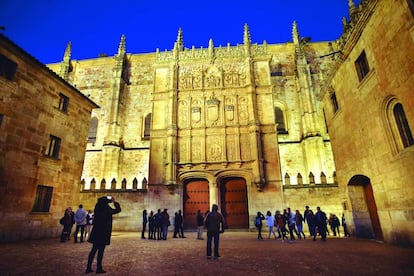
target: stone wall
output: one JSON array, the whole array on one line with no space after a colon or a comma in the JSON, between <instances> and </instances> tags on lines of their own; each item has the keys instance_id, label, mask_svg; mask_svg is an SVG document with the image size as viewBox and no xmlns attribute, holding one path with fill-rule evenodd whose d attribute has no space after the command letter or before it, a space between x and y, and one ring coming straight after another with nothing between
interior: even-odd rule
<instances>
[{"instance_id":1,"label":"stone wall","mask_svg":"<svg viewBox=\"0 0 414 276\"><path fill-rule=\"evenodd\" d=\"M0 214L0 242L45 237L56 236L61 227L58 222L66 207L76 201L77 187L82 170L91 111L98 106L58 76L6 38L0 35L0 53L18 66L13 79L8 79L0 75L0 113L3 119L0 125L0 191L2 195ZM33 209L35 203L42 195L36 192L40 185L53 190L49 208L45 207L49 201L44 199L45 205L39 210ZM60 138L60 146L58 150L58 155L49 156L50 135ZM61 94L67 97L67 110L63 109Z\"/></svg>"},{"instance_id":2,"label":"stone wall","mask_svg":"<svg viewBox=\"0 0 414 276\"><path fill-rule=\"evenodd\" d=\"M414 43L414 20L406 1L381 0L383 1L363 1L358 13L354 14L347 27L348 32L343 35L343 55L333 69L330 81L331 88L327 90L324 103L337 171L339 185L344 193L346 212L351 229L367 236L391 242L414 244L414 215L413 186L409 185L414 177L414 151L413 144L403 147L392 109L397 102L403 106L407 122L412 134L414 130L414 82L411 76L414 72ZM358 77L356 61L364 50L370 71L361 81ZM340 108L334 113L330 97L334 91ZM369 186L373 191L373 201L366 200ZM375 230L374 216L379 217L379 227ZM359 216L366 216L365 223L361 223ZM377 210L369 211L369 206L375 206Z\"/></svg>"}]
</instances>

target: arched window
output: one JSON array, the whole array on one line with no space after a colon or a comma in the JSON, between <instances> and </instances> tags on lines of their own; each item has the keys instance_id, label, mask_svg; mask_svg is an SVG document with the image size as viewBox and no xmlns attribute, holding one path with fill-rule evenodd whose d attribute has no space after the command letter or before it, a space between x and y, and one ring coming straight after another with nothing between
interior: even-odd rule
<instances>
[{"instance_id":1,"label":"arched window","mask_svg":"<svg viewBox=\"0 0 414 276\"><path fill-rule=\"evenodd\" d=\"M145 117L144 124L144 129L143 138L145 139L149 139L150 137L150 130L151 126L152 114L150 113Z\"/></svg>"},{"instance_id":2,"label":"arched window","mask_svg":"<svg viewBox=\"0 0 414 276\"><path fill-rule=\"evenodd\" d=\"M275 115L277 126L277 130L278 134L288 134L285 122L285 119L283 110L279 107L275 107Z\"/></svg>"},{"instance_id":3,"label":"arched window","mask_svg":"<svg viewBox=\"0 0 414 276\"><path fill-rule=\"evenodd\" d=\"M98 118L96 117L92 117L90 124L88 136L88 142L93 143L97 142L96 141L98 126Z\"/></svg>"},{"instance_id":4,"label":"arched window","mask_svg":"<svg viewBox=\"0 0 414 276\"><path fill-rule=\"evenodd\" d=\"M414 144L414 139L404 110L403 105L399 100L394 97L390 97L385 100L385 117L384 122L386 127L387 133L391 143L394 153L397 153L410 146Z\"/></svg>"},{"instance_id":5,"label":"arched window","mask_svg":"<svg viewBox=\"0 0 414 276\"><path fill-rule=\"evenodd\" d=\"M396 124L398 128L400 138L402 143L404 147L405 148L414 144L414 140L404 111L403 107L401 103L397 103L393 108L393 112Z\"/></svg>"}]
</instances>

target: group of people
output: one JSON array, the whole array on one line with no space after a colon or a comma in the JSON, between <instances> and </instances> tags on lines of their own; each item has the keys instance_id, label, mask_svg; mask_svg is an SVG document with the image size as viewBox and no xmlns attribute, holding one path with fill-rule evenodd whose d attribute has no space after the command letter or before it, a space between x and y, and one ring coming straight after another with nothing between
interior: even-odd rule
<instances>
[{"instance_id":1,"label":"group of people","mask_svg":"<svg viewBox=\"0 0 414 276\"><path fill-rule=\"evenodd\" d=\"M92 273L92 262L97 252L97 263L96 274L107 273L103 270L102 261L105 247L110 244L112 229L112 215L121 212L120 204L116 202L114 197L108 196L100 197L95 206L94 213L90 209L87 213L81 204L75 213L70 207L66 209L64 215L59 221L63 226L61 237L61 241L64 242L70 239L71 230L73 225L76 224L76 229L74 235L75 244L80 230L80 242L83 242L88 236L88 242L93 244L89 254L85 273ZM262 228L264 224L268 227L268 240L273 233L274 239L281 238L283 242L285 239L296 240L295 236L299 239L306 238L303 228L304 223L308 224L309 233L315 242L316 236L320 234L322 240L326 241L327 234L329 235L328 224L336 237L340 235L339 227L340 225L339 219L332 213L328 218L318 205L316 214L306 205L303 216L298 209L294 213L289 207L281 212L277 210L274 215L268 210L264 216L261 212L258 212L254 222L258 230L258 239L262 241ZM220 257L219 252L219 235L224 232L224 218L218 210L218 205L213 204L210 212L209 210L203 215L199 209L196 216L197 223L197 239L202 239L203 228L207 229L207 235L206 254L208 259L212 258L217 259ZM141 238L145 239L146 227L149 223L148 239L159 240L167 240L168 228L171 224L169 214L167 209L158 209L157 214L152 211L148 214L146 208L142 213L142 231ZM173 237L185 238L183 228L183 217L180 209L174 214L174 232ZM342 219L342 224L345 236L350 236L346 226L345 218L343 214ZM111 202L115 208L110 207ZM211 249L214 243L214 251ZM276 230L278 234L276 237Z\"/></svg>"},{"instance_id":2,"label":"group of people","mask_svg":"<svg viewBox=\"0 0 414 276\"><path fill-rule=\"evenodd\" d=\"M208 209L203 216L201 210L198 210L196 218L197 228L197 239L203 240L203 228L206 228L207 232L207 258L212 258L212 247L214 243L213 257L216 259L220 257L219 252L219 234L224 232L224 218L218 211L218 205L213 204L211 212ZM141 239L146 239L145 235L148 223L149 224L148 235L148 239L155 240L167 240L168 228L171 225L170 218L166 208L162 213L160 208L155 214L152 210L149 214L145 208L142 213L142 224ZM174 215L173 223L174 227L173 238L184 238L183 218L181 210L178 210Z\"/></svg>"},{"instance_id":3,"label":"group of people","mask_svg":"<svg viewBox=\"0 0 414 276\"><path fill-rule=\"evenodd\" d=\"M275 239L281 238L282 241L289 240L292 242L296 240L295 236L299 239L306 238L303 228L305 222L308 226L309 232L314 241L316 240L316 236L319 235L323 241L326 241L326 236L329 235L328 224L336 237L336 235L340 235L339 227L340 225L339 219L334 214L330 214L329 219L327 218L326 213L322 211L319 205L315 214L307 205L306 207L303 216L298 209L294 212L289 208L285 209L281 213L278 209L273 216L269 210L264 216L261 212L256 213L255 224L258 230L258 234L257 239L262 240L262 228L264 224L263 220L268 228L268 239L273 235ZM344 214L342 217L342 224L344 231L344 235L349 237L350 235L347 229ZM278 236L275 235L277 230Z\"/></svg>"},{"instance_id":4,"label":"group of people","mask_svg":"<svg viewBox=\"0 0 414 276\"><path fill-rule=\"evenodd\" d=\"M147 224L149 224L148 239L155 240L167 240L168 233L168 229L171 224L170 217L168 213L168 209L163 209L165 210L158 209L157 213L155 213L151 210L148 216L147 209L144 209L142 215L142 229L141 238L145 240L145 235ZM174 237L175 239L178 233L180 237L184 237L182 225L183 221L181 213L181 209L178 215L177 211L175 215L174 230Z\"/></svg>"},{"instance_id":5,"label":"group of people","mask_svg":"<svg viewBox=\"0 0 414 276\"><path fill-rule=\"evenodd\" d=\"M75 212L72 211L71 207L66 208L63 216L59 222L63 227L60 240L61 242L65 242L70 240L72 229L74 224L76 224L74 235L74 243L78 243L79 230L80 232L80 242L82 243L90 234L92 228L94 215L90 209L87 213L83 208L84 205L80 204L78 210Z\"/></svg>"}]
</instances>

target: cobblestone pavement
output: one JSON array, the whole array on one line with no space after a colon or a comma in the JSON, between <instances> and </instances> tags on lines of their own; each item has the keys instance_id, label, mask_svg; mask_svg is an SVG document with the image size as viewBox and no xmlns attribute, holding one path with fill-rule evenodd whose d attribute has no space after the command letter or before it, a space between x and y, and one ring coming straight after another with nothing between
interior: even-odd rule
<instances>
[{"instance_id":1,"label":"cobblestone pavement","mask_svg":"<svg viewBox=\"0 0 414 276\"><path fill-rule=\"evenodd\" d=\"M265 233L265 239L260 241L256 239L257 234L253 232L228 232L220 236L220 252L221 258L217 260L206 258L205 248L207 240L196 240L196 232L188 232L186 239L168 237L167 241L141 240L139 233L113 233L111 245L107 246L105 251L103 265L107 275L227 275L233 274L242 275L355 275L414 275L414 248L399 247L373 241L353 238L339 238L329 237L325 243L319 239L314 242L309 238L291 243L273 239L268 239ZM50 239L4 244L0 244L0 275L84 275L87 257L92 245L86 242L74 244L72 240L62 244L57 239ZM93 270L97 269L94 261Z\"/></svg>"}]
</instances>

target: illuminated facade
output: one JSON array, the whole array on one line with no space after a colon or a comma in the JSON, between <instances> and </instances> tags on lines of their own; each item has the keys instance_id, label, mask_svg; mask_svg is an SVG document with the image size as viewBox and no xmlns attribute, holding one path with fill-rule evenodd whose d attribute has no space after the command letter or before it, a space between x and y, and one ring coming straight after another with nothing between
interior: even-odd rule
<instances>
[{"instance_id":1,"label":"illuminated facade","mask_svg":"<svg viewBox=\"0 0 414 276\"><path fill-rule=\"evenodd\" d=\"M88 132L88 126L92 110L98 107L97 105L60 77L1 34L0 37L0 191L1 195L0 222L0 242L7 242L18 240L59 236L61 228L58 222L62 216L66 207L70 206L77 201L77 192L82 171L86 142L84 138Z\"/></svg>"},{"instance_id":2,"label":"illuminated facade","mask_svg":"<svg viewBox=\"0 0 414 276\"><path fill-rule=\"evenodd\" d=\"M413 122L412 71L413 35L412 0L364 0L357 6L348 0L350 19L344 19L344 34L335 42L313 42L300 36L295 22L292 29L292 42L281 44L252 44L247 24L243 33L243 45L216 47L211 38L208 48L186 48L181 29L171 51L137 54L126 54L126 40L123 35L116 55L84 60L71 60L71 44L66 50L63 61L49 66L101 106L93 111L78 201L92 207L97 196L110 193L121 198L125 210L115 226L120 230L133 230L140 226L139 211L143 209L154 210L167 207L171 212L182 209L187 228L195 227L195 211L207 209L216 202L224 214L229 228L250 228L257 211L273 211L287 207L302 210L306 204L314 208L319 205L328 213L345 214L352 232L358 235L391 241L413 241L412 191L407 185L413 176L412 136L408 134Z\"/></svg>"},{"instance_id":3,"label":"illuminated facade","mask_svg":"<svg viewBox=\"0 0 414 276\"><path fill-rule=\"evenodd\" d=\"M414 187L411 183L414 176L414 80L412 76L414 72L414 1L398 0L378 0L374 1L364 1L357 7L349 0L351 20L344 24L344 33L338 42L341 53L327 74L324 90L324 107L337 169L337 177L344 203L344 210L353 231L357 236L377 239L397 243L414 244Z\"/></svg>"},{"instance_id":4,"label":"illuminated facade","mask_svg":"<svg viewBox=\"0 0 414 276\"><path fill-rule=\"evenodd\" d=\"M331 148L323 117L322 105L316 96L320 90L324 72L333 59L320 57L336 49L335 42L310 43L308 39L301 39L295 22L292 29L293 42L273 45L264 44L252 44L248 27L244 26L243 45L215 47L211 38L206 49L185 48L181 29L172 50L147 54L126 54L126 39L122 36L117 56L76 61L70 59L72 46L68 44L63 63L48 65L100 105L93 113L82 178L82 192L79 199L85 204L96 193L119 193L131 207L122 225L128 229L137 228L136 210L166 208L170 210L183 210L187 227L194 227L197 209L206 210L214 203L218 203L225 216L229 228L250 228L256 212L287 208L303 210L305 205L324 204L330 211L340 213L341 209ZM328 201L321 195L328 195Z\"/></svg>"}]
</instances>

